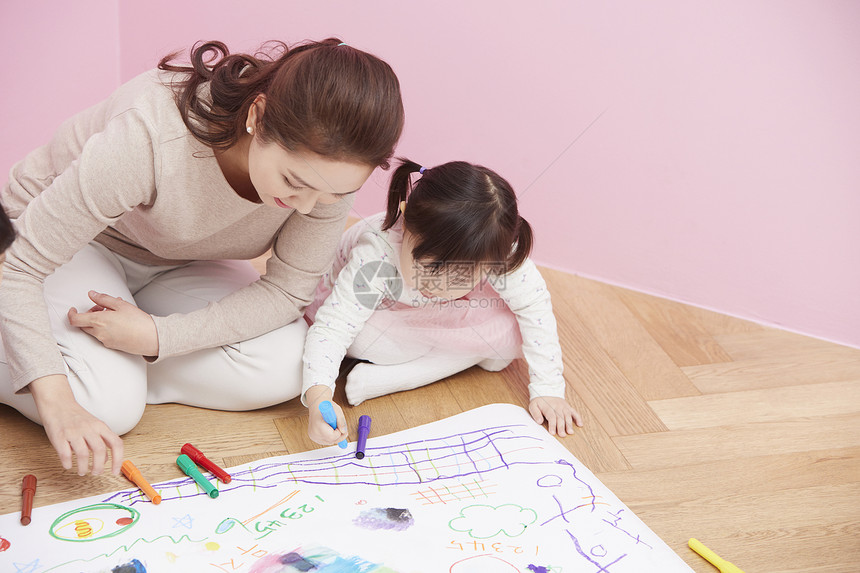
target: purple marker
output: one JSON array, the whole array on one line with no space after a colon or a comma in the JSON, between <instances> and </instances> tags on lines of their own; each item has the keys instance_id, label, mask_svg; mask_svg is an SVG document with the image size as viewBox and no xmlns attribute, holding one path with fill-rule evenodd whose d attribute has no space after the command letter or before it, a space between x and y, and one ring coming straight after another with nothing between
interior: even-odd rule
<instances>
[{"instance_id":1,"label":"purple marker","mask_svg":"<svg viewBox=\"0 0 860 573\"><path fill-rule=\"evenodd\" d=\"M363 459L365 456L365 451L366 441L370 431L371 423L371 418L367 415L362 415L359 419L358 432L357 447L355 455L356 459Z\"/></svg>"}]
</instances>

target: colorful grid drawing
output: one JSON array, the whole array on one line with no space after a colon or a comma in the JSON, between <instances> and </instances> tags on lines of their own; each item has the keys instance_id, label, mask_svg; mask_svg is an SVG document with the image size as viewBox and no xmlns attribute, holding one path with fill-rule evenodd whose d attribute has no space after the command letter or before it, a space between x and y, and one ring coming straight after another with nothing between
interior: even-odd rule
<instances>
[{"instance_id":1,"label":"colorful grid drawing","mask_svg":"<svg viewBox=\"0 0 860 573\"><path fill-rule=\"evenodd\" d=\"M288 461L264 461L248 469L232 473L232 483L220 486L220 494L245 488L273 488L285 483L325 485L368 485L380 487L399 485L415 485L466 479L480 479L497 471L529 462L526 454L543 448L539 439L519 433L523 425L507 425L382 447L368 447L364 460L357 460L351 452L312 460ZM191 478L186 477L157 484L163 501L207 495ZM149 502L137 489L114 494L103 501L130 505Z\"/></svg>"},{"instance_id":2,"label":"colorful grid drawing","mask_svg":"<svg viewBox=\"0 0 860 573\"><path fill-rule=\"evenodd\" d=\"M498 484L475 479L474 480L463 482L456 484L436 486L429 486L428 488L415 491L413 495L422 505L445 504L456 502L488 498L491 494L495 493Z\"/></svg>"}]
</instances>

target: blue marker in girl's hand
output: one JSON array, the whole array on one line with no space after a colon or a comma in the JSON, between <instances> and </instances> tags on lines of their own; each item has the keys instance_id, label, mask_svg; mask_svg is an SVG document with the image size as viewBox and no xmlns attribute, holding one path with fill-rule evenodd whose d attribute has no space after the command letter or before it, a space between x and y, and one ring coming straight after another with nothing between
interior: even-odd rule
<instances>
[{"instance_id":1,"label":"blue marker in girl's hand","mask_svg":"<svg viewBox=\"0 0 860 573\"><path fill-rule=\"evenodd\" d=\"M319 403L319 408L325 422L329 424L333 429L337 429L337 418L331 402L326 400ZM343 440L338 444L340 448L346 448L348 444L347 440Z\"/></svg>"}]
</instances>

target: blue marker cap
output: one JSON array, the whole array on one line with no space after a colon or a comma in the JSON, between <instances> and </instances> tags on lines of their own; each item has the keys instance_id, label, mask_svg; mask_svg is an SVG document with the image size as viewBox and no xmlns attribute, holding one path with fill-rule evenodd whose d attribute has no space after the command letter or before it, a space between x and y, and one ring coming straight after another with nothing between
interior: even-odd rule
<instances>
[{"instance_id":1,"label":"blue marker cap","mask_svg":"<svg viewBox=\"0 0 860 573\"><path fill-rule=\"evenodd\" d=\"M331 402L326 400L319 403L319 408L325 422L329 424L333 429L337 429L337 418ZM348 444L347 440L343 440L338 444L340 448L346 448Z\"/></svg>"},{"instance_id":2,"label":"blue marker cap","mask_svg":"<svg viewBox=\"0 0 860 573\"><path fill-rule=\"evenodd\" d=\"M366 441L370 431L371 425L371 418L367 415L363 415L359 417L357 448L354 456L358 459L363 459L365 456Z\"/></svg>"}]
</instances>

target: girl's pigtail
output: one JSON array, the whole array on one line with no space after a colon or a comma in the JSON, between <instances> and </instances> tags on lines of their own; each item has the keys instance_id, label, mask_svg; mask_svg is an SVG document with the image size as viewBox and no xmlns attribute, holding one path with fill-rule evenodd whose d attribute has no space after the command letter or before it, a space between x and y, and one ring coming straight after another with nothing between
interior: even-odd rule
<instances>
[{"instance_id":1,"label":"girl's pigtail","mask_svg":"<svg viewBox=\"0 0 860 573\"><path fill-rule=\"evenodd\" d=\"M533 233L530 224L523 218L518 216L517 233L512 251L510 256L506 262L507 266L504 272L511 272L521 266L530 254L533 244Z\"/></svg>"},{"instance_id":2,"label":"girl's pigtail","mask_svg":"<svg viewBox=\"0 0 860 573\"><path fill-rule=\"evenodd\" d=\"M386 217L383 225L382 230L388 230L395 224L401 213L400 206L402 201L406 201L411 184L410 177L412 173L417 172L421 169L420 165L406 158L396 158L400 163L392 175L389 186Z\"/></svg>"}]
</instances>

